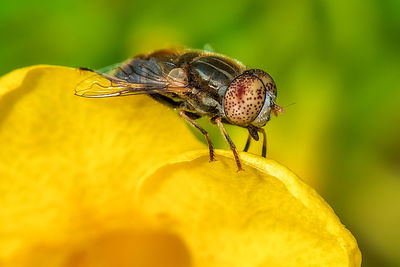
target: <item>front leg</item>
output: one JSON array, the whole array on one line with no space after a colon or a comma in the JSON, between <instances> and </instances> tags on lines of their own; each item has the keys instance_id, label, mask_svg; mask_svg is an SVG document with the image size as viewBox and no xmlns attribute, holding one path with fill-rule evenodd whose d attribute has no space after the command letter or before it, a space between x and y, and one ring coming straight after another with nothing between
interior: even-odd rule
<instances>
[{"instance_id":1,"label":"front leg","mask_svg":"<svg viewBox=\"0 0 400 267\"><path fill-rule=\"evenodd\" d=\"M237 150L233 142L230 138L223 125L221 121L221 118L217 117L216 119L215 117L215 121L218 125L223 135L230 146L231 149L235 158L236 163L239 171L243 170L241 164L238 154Z\"/></svg>"},{"instance_id":2,"label":"front leg","mask_svg":"<svg viewBox=\"0 0 400 267\"><path fill-rule=\"evenodd\" d=\"M259 137L257 132L258 130L257 128L253 126L250 126L247 128L249 133L248 138L246 142L245 149L244 147L244 152L247 152L249 148L251 142L251 138L252 138L257 141L259 140Z\"/></svg>"},{"instance_id":3,"label":"front leg","mask_svg":"<svg viewBox=\"0 0 400 267\"><path fill-rule=\"evenodd\" d=\"M243 151L246 152L247 152L250 146L251 140L252 138L250 134L248 134L248 137L246 142L245 147Z\"/></svg>"},{"instance_id":4,"label":"front leg","mask_svg":"<svg viewBox=\"0 0 400 267\"><path fill-rule=\"evenodd\" d=\"M266 133L264 129L262 128L257 128L257 131L261 132L263 135L263 142L262 153L262 157L266 158L267 146L267 142Z\"/></svg>"},{"instance_id":5,"label":"front leg","mask_svg":"<svg viewBox=\"0 0 400 267\"><path fill-rule=\"evenodd\" d=\"M180 116L189 123L200 131L205 137L208 143L209 147L209 152L210 162L215 160L215 158L213 146L211 141L206 130L203 129L198 123L191 119L187 113L183 110L180 110L179 113Z\"/></svg>"},{"instance_id":6,"label":"front leg","mask_svg":"<svg viewBox=\"0 0 400 267\"><path fill-rule=\"evenodd\" d=\"M248 138L244 149L244 152L247 152L249 148L251 142L252 136L257 142L259 138L258 137L257 131L263 134L263 140L262 153L262 157L266 158L267 146L267 142L266 133L264 129L262 128L252 128L252 130L255 129L256 139L253 131L252 133L250 128L248 128L249 132Z\"/></svg>"}]
</instances>

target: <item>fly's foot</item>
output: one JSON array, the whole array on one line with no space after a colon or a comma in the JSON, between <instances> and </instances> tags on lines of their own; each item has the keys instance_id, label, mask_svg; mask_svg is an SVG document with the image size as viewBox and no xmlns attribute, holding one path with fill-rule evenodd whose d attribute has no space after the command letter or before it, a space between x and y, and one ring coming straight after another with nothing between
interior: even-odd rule
<instances>
[{"instance_id":1,"label":"fly's foot","mask_svg":"<svg viewBox=\"0 0 400 267\"><path fill-rule=\"evenodd\" d=\"M217 161L215 157L215 154L213 149L210 149L209 152L209 162Z\"/></svg>"}]
</instances>

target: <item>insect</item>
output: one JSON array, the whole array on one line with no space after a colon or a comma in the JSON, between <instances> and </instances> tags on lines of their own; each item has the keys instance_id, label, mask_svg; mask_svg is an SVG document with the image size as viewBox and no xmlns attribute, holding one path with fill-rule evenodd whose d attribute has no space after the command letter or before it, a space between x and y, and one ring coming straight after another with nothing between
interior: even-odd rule
<instances>
[{"instance_id":1,"label":"insect","mask_svg":"<svg viewBox=\"0 0 400 267\"><path fill-rule=\"evenodd\" d=\"M157 101L177 110L180 116L204 135L208 144L210 161L215 160L214 149L208 134L195 120L204 116L208 116L212 124L217 124L233 153L239 172L242 167L235 144L232 141L224 127L223 123L239 126L248 129L249 134L244 150L248 150L252 139L259 141L259 132L263 135L262 157L266 157L266 135L263 127L270 119L271 111L276 117L279 112L283 112L282 108L276 104L277 91L276 86L271 76L262 70L258 69L249 69L238 61L216 53L190 49L174 49L170 50L161 50L150 53L139 55L119 65L107 74L98 72L85 68L80 70L94 72L98 78L90 81L83 81L76 87L76 95L84 97L107 97L146 94Z\"/></svg>"}]
</instances>

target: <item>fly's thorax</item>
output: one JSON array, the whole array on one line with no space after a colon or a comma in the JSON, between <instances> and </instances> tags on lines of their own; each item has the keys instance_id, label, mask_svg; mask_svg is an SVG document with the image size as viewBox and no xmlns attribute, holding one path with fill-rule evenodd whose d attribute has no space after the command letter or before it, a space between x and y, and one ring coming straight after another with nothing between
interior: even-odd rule
<instances>
[{"instance_id":1,"label":"fly's thorax","mask_svg":"<svg viewBox=\"0 0 400 267\"><path fill-rule=\"evenodd\" d=\"M258 127L264 126L269 121L271 110L276 98L276 86L272 79L268 74L261 70L247 70L233 80L225 90L223 97L223 110L225 116L231 123L245 127L251 125Z\"/></svg>"},{"instance_id":2,"label":"fly's thorax","mask_svg":"<svg viewBox=\"0 0 400 267\"><path fill-rule=\"evenodd\" d=\"M232 80L242 72L242 66L238 64L233 61L221 56L213 55L202 55L193 59L188 66L190 76L190 80L194 82L194 86L201 88L212 93L216 93L216 92L220 87L229 85Z\"/></svg>"}]
</instances>

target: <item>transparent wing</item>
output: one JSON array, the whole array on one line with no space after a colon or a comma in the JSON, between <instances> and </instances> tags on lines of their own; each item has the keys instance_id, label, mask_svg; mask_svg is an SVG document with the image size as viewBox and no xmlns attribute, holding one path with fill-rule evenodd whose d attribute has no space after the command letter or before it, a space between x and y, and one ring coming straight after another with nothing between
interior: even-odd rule
<instances>
[{"instance_id":1,"label":"transparent wing","mask_svg":"<svg viewBox=\"0 0 400 267\"><path fill-rule=\"evenodd\" d=\"M76 87L75 94L84 97L107 97L131 95L144 94L164 93L169 92L177 94L188 91L187 82L179 76L172 76L166 73L161 68L154 59L144 60L138 58L126 63L118 64L96 71L84 68L80 69L82 74L86 76Z\"/></svg>"},{"instance_id":2,"label":"transparent wing","mask_svg":"<svg viewBox=\"0 0 400 267\"><path fill-rule=\"evenodd\" d=\"M95 74L83 79L77 86L75 92L76 95L84 97L107 97L128 95L141 94L147 94L156 93L167 92L168 88L168 84L166 83L161 84L137 83L132 83L125 80L108 75L95 72L91 72Z\"/></svg>"}]
</instances>

